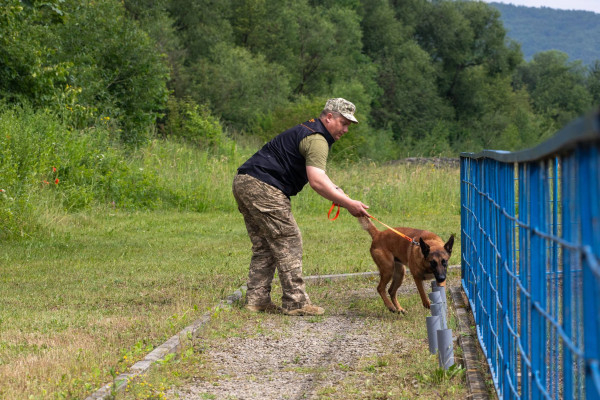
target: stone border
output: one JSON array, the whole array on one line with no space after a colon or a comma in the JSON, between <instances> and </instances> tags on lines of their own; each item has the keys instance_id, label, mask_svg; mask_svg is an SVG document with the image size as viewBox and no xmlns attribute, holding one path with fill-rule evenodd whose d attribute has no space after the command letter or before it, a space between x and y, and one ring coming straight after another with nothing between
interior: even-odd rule
<instances>
[{"instance_id":1,"label":"stone border","mask_svg":"<svg viewBox=\"0 0 600 400\"><path fill-rule=\"evenodd\" d=\"M479 358L478 351L480 351L478 342L473 331L469 328L475 323L472 323L472 317L469 311L468 302L465 301L465 296L461 286L449 288L458 324L458 345L463 349L463 357L465 365L467 385L469 389L470 394L469 398L475 400L490 400L490 392L485 383L483 375L480 370L482 364ZM492 395L493 399L497 399L497 396Z\"/></svg>"},{"instance_id":2,"label":"stone border","mask_svg":"<svg viewBox=\"0 0 600 400\"><path fill-rule=\"evenodd\" d=\"M148 354L143 360L137 362L130 367L128 373L123 373L116 377L113 383L108 383L85 399L86 400L107 400L113 397L115 393L124 390L129 382L138 376L148 372L157 361L162 360L169 354L177 352L181 347L182 341L189 337L194 337L198 331L202 326L210 321L211 317L216 311L225 306L238 301L242 298L247 286L244 285L197 320L185 328Z\"/></svg>"},{"instance_id":3,"label":"stone border","mask_svg":"<svg viewBox=\"0 0 600 400\"><path fill-rule=\"evenodd\" d=\"M162 360L169 354L177 352L181 347L182 341L189 337L195 337L200 328L205 324L209 322L213 314L222 307L229 305L241 300L246 290L246 286L244 285L190 325L185 328L148 354L144 359L137 362L130 367L128 372L118 375L112 383L108 383L86 398L85 400L108 400L117 392L124 390L129 382L138 376L144 374L149 371L156 362ZM380 272L365 272L358 273L305 276L304 280L331 280L346 279L356 277L361 277L378 276ZM447 267L452 269L461 267L458 265ZM478 397L473 399L484 399ZM406 273L411 273L408 269Z\"/></svg>"}]
</instances>

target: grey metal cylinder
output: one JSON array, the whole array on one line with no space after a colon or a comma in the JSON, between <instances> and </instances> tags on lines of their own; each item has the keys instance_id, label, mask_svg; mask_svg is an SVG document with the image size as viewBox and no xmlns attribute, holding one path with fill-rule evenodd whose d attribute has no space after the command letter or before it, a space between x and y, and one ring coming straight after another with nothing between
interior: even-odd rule
<instances>
[{"instance_id":1,"label":"grey metal cylinder","mask_svg":"<svg viewBox=\"0 0 600 400\"><path fill-rule=\"evenodd\" d=\"M441 302L444 304L444 313L447 314L447 301L445 287L441 286L435 286L437 287L433 288L433 291L439 293L440 295Z\"/></svg>"},{"instance_id":2,"label":"grey metal cylinder","mask_svg":"<svg viewBox=\"0 0 600 400\"><path fill-rule=\"evenodd\" d=\"M447 302L446 298L446 294L445 287L441 286L436 286L436 287L432 289L435 293L436 292L440 293L443 304Z\"/></svg>"},{"instance_id":3,"label":"grey metal cylinder","mask_svg":"<svg viewBox=\"0 0 600 400\"><path fill-rule=\"evenodd\" d=\"M440 292L436 291L429 293L428 296L432 304L442 303L442 300Z\"/></svg>"},{"instance_id":4,"label":"grey metal cylinder","mask_svg":"<svg viewBox=\"0 0 600 400\"><path fill-rule=\"evenodd\" d=\"M443 303L435 303L430 305L430 308L432 316L439 316L441 321L440 322L440 329L446 329L447 327L447 323Z\"/></svg>"},{"instance_id":5,"label":"grey metal cylinder","mask_svg":"<svg viewBox=\"0 0 600 400\"><path fill-rule=\"evenodd\" d=\"M438 355L440 368L442 368L446 370L454 364L453 342L452 337L452 329L442 329L437 331L437 335Z\"/></svg>"},{"instance_id":6,"label":"grey metal cylinder","mask_svg":"<svg viewBox=\"0 0 600 400\"><path fill-rule=\"evenodd\" d=\"M431 286L432 290L436 287L437 287L437 283L436 280L432 280L431 282Z\"/></svg>"},{"instance_id":7,"label":"grey metal cylinder","mask_svg":"<svg viewBox=\"0 0 600 400\"><path fill-rule=\"evenodd\" d=\"M426 318L427 332L429 347L430 354L434 354L438 351L437 336L437 332L441 327L440 320L442 319L438 316L428 316Z\"/></svg>"}]
</instances>

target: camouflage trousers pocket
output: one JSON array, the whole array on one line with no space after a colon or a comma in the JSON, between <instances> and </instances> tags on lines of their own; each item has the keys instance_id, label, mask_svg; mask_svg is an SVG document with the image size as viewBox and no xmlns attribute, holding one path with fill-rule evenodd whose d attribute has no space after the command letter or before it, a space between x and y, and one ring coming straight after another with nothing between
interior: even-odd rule
<instances>
[{"instance_id":1,"label":"camouflage trousers pocket","mask_svg":"<svg viewBox=\"0 0 600 400\"><path fill-rule=\"evenodd\" d=\"M292 214L290 201L280 190L257 179L248 175L237 175L234 180L233 191L235 198L238 203L238 207L246 219L250 221L257 226L263 236L273 239L283 237L300 237L300 232L296 222Z\"/></svg>"}]
</instances>

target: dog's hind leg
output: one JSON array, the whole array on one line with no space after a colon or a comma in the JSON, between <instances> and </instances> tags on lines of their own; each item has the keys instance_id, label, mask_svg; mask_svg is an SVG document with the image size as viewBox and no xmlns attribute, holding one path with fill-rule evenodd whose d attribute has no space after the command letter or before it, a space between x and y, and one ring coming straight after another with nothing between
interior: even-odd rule
<instances>
[{"instance_id":1,"label":"dog's hind leg","mask_svg":"<svg viewBox=\"0 0 600 400\"><path fill-rule=\"evenodd\" d=\"M405 266L401 262L396 259L394 262L394 271L392 283L388 291L390 297L392 302L396 308L399 312L406 313L406 312L399 304L397 298L397 292L402 283L405 276Z\"/></svg>"},{"instance_id":2,"label":"dog's hind leg","mask_svg":"<svg viewBox=\"0 0 600 400\"><path fill-rule=\"evenodd\" d=\"M380 273L380 281L377 287L377 290L387 308L392 312L398 312L398 310L388 297L386 293L386 287L392 278L394 273L394 261L392 253L377 249L370 251L373 259L377 265Z\"/></svg>"}]
</instances>

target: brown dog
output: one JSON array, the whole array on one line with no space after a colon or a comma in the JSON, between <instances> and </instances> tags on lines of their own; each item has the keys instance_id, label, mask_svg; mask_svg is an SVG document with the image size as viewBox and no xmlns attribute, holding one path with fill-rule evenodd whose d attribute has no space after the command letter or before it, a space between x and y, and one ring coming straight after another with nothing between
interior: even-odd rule
<instances>
[{"instance_id":1,"label":"brown dog","mask_svg":"<svg viewBox=\"0 0 600 400\"><path fill-rule=\"evenodd\" d=\"M423 280L435 279L440 286L445 286L448 261L451 255L454 239L453 234L446 243L438 236L431 232L407 227L394 228L398 231L412 239L420 245L410 241L391 230L379 231L368 217L360 217L359 221L364 229L368 231L372 238L370 252L380 272L380 280L377 289L387 308L393 312L407 312L399 305L396 295L398 289L402 284L405 274L405 266L408 266L412 275L420 295L424 308L430 308L430 302L425 293L423 286ZM388 291L390 299L386 296L385 289L390 280L393 280Z\"/></svg>"}]
</instances>

